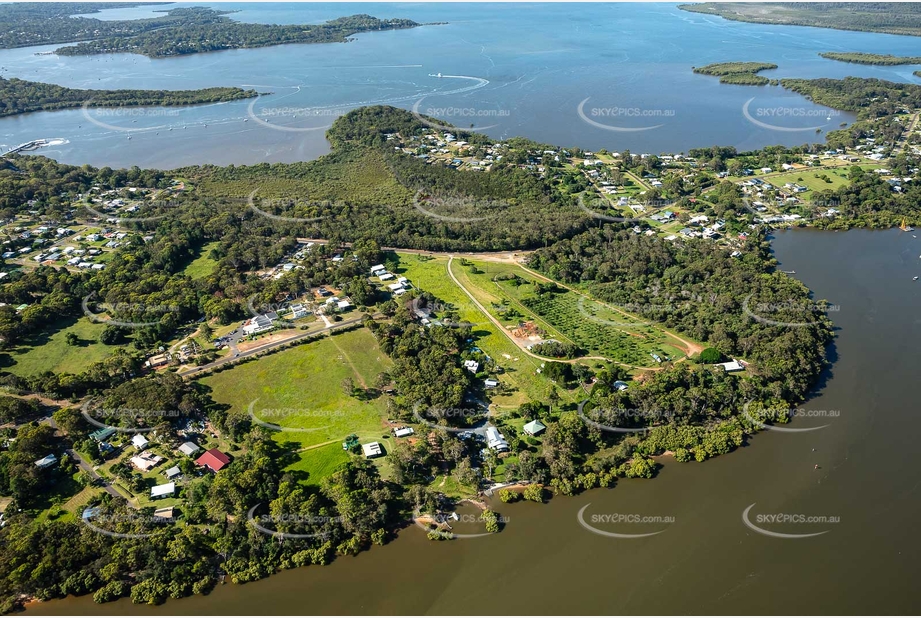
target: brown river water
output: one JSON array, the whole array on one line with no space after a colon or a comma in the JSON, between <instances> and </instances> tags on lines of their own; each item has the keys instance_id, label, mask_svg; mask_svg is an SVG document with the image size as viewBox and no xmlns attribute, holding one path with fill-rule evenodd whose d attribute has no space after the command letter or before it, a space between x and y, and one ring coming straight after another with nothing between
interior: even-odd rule
<instances>
[{"instance_id":1,"label":"brown river water","mask_svg":"<svg viewBox=\"0 0 921 618\"><path fill-rule=\"evenodd\" d=\"M133 605L127 600L97 606L89 596L33 605L28 612L36 615L109 614L688 614L885 614L921 612L916 589L921 495L916 447L921 421L914 388L919 385L921 281L911 281L921 273L921 240L899 230L834 232L800 230L777 233L772 244L782 266L835 306L830 315L838 329L826 382L803 408L827 414L794 420L792 428L826 427L808 432L761 432L743 448L707 462L679 464L670 459L654 480L621 480L614 489L597 489L575 497L558 497L546 504L495 505L507 523L501 534L437 543L415 527L404 529L396 540L355 557L339 558L330 566L293 569L252 584L219 586L213 593L151 607ZM622 534L659 533L652 536L621 538L592 533L577 518L586 504L582 521L601 531ZM743 521L743 512L753 503L747 521L769 532L806 536L782 538L757 533ZM653 518L653 522L631 522L634 516ZM799 521L800 516L826 518L819 521Z\"/></svg>"}]
</instances>

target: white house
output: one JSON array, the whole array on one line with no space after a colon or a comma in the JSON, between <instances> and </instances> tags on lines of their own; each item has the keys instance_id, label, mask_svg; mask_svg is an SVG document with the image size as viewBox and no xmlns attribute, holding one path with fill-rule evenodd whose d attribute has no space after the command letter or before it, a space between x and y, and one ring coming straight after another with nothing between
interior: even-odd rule
<instances>
[{"instance_id":1,"label":"white house","mask_svg":"<svg viewBox=\"0 0 921 618\"><path fill-rule=\"evenodd\" d=\"M34 462L39 469L43 469L51 467L57 463L57 459L54 454L50 454Z\"/></svg>"},{"instance_id":2,"label":"white house","mask_svg":"<svg viewBox=\"0 0 921 618\"><path fill-rule=\"evenodd\" d=\"M143 435L139 434L135 434L131 440L133 445L139 450L143 449L150 443Z\"/></svg>"},{"instance_id":3,"label":"white house","mask_svg":"<svg viewBox=\"0 0 921 618\"><path fill-rule=\"evenodd\" d=\"M196 454L200 449L200 447L194 443L189 441L184 443L180 446L178 450L185 455L190 457Z\"/></svg>"},{"instance_id":4,"label":"white house","mask_svg":"<svg viewBox=\"0 0 921 618\"><path fill-rule=\"evenodd\" d=\"M373 458L381 456L383 453L382 445L378 442L371 442L373 443L362 444L362 451L363 455L367 458Z\"/></svg>"},{"instance_id":5,"label":"white house","mask_svg":"<svg viewBox=\"0 0 921 618\"><path fill-rule=\"evenodd\" d=\"M727 373L730 372L741 371L745 369L745 366L738 361L734 359L729 362L720 363L713 365L716 367L722 367Z\"/></svg>"},{"instance_id":6,"label":"white house","mask_svg":"<svg viewBox=\"0 0 921 618\"><path fill-rule=\"evenodd\" d=\"M273 326L272 320L263 315L258 315L253 318L245 322L242 328L244 335L250 335L257 334L271 329Z\"/></svg>"},{"instance_id":7,"label":"white house","mask_svg":"<svg viewBox=\"0 0 921 618\"><path fill-rule=\"evenodd\" d=\"M155 486L151 488L150 498L155 499L168 496L172 496L175 491L175 482L170 482L165 484Z\"/></svg>"},{"instance_id":8,"label":"white house","mask_svg":"<svg viewBox=\"0 0 921 618\"><path fill-rule=\"evenodd\" d=\"M486 429L487 444L489 448L499 452L509 451L509 444L495 426L488 426Z\"/></svg>"},{"instance_id":9,"label":"white house","mask_svg":"<svg viewBox=\"0 0 921 618\"><path fill-rule=\"evenodd\" d=\"M394 430L394 437L406 437L414 434L413 428L407 427L402 427Z\"/></svg>"}]
</instances>

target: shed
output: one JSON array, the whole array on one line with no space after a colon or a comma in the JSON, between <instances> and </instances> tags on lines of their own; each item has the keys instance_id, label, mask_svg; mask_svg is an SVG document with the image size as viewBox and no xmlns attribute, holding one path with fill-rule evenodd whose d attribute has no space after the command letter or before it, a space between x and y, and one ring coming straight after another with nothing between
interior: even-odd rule
<instances>
[{"instance_id":1,"label":"shed","mask_svg":"<svg viewBox=\"0 0 921 618\"><path fill-rule=\"evenodd\" d=\"M185 455L190 457L196 454L201 448L193 442L187 441L180 446L178 450Z\"/></svg>"},{"instance_id":2,"label":"shed","mask_svg":"<svg viewBox=\"0 0 921 618\"><path fill-rule=\"evenodd\" d=\"M175 483L171 482L164 484L155 486L151 488L150 498L155 499L168 496L172 496L175 491Z\"/></svg>"},{"instance_id":3,"label":"shed","mask_svg":"<svg viewBox=\"0 0 921 618\"><path fill-rule=\"evenodd\" d=\"M370 442L372 443L362 444L362 451L363 455L367 458L372 458L381 456L383 453L382 445L378 442Z\"/></svg>"},{"instance_id":4,"label":"shed","mask_svg":"<svg viewBox=\"0 0 921 618\"><path fill-rule=\"evenodd\" d=\"M167 479L172 479L181 475L181 471L178 466L174 466L174 467L167 469L165 472Z\"/></svg>"}]
</instances>

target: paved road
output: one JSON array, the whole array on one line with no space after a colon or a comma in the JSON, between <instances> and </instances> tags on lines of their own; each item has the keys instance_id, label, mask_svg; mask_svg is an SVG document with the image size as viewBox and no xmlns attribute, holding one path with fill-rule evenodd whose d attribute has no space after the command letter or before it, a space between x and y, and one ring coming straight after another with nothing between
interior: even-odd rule
<instances>
[{"instance_id":1,"label":"paved road","mask_svg":"<svg viewBox=\"0 0 921 618\"><path fill-rule=\"evenodd\" d=\"M72 449L64 449L68 456L75 461L80 469L88 473L96 482L100 486L108 493L116 498L125 499L125 497L114 488L108 481L98 474L91 464L84 459L79 453ZM38 421L43 424L46 424L56 431L63 433L58 427L52 416L48 416ZM136 508L129 500L128 503L129 507Z\"/></svg>"},{"instance_id":2,"label":"paved road","mask_svg":"<svg viewBox=\"0 0 921 618\"><path fill-rule=\"evenodd\" d=\"M202 366L179 371L178 375L185 377L194 375L226 364L235 362L248 357L306 338L361 323L363 316L342 321L317 330L299 332L291 336L260 345L232 356L227 356ZM379 317L379 313L372 317Z\"/></svg>"}]
</instances>

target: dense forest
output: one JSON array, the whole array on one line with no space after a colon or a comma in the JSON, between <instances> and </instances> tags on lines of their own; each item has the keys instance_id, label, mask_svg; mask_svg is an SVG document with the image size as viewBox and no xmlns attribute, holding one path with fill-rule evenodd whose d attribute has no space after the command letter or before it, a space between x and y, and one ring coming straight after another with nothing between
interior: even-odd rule
<instances>
[{"instance_id":1,"label":"dense forest","mask_svg":"<svg viewBox=\"0 0 921 618\"><path fill-rule=\"evenodd\" d=\"M137 6L142 3L121 2L117 3L83 2L67 3L25 2L4 4L0 8L0 48L24 47L91 40L100 37L116 37L131 36L159 28L179 26L190 17L200 20L217 20L225 13L202 8L190 13L188 9L175 12L164 9L164 16L137 20L101 20L84 16L104 9Z\"/></svg>"},{"instance_id":2,"label":"dense forest","mask_svg":"<svg viewBox=\"0 0 921 618\"><path fill-rule=\"evenodd\" d=\"M34 400L0 397L0 420L19 424L15 441L0 453L0 492L15 500L0 540L6 558L0 566L0 611L12 610L26 598L50 599L70 594L91 594L100 603L126 596L140 604L208 592L224 573L232 583L249 582L285 568L322 564L392 538L414 513L438 511L442 498L426 486L436 469L471 487L493 474L496 458L456 433L436 430L429 439L402 443L388 452L389 481L364 460L354 459L320 482L287 470L293 456L241 411L218 406L205 386L167 374L143 374L143 359L203 316L225 325L247 316L247 301L269 303L323 284L345 291L358 306L373 308L362 321L394 364L377 378L373 389L388 390L387 417L415 422L421 405L426 423L458 425L447 412L484 395L462 361L474 360L493 370L469 328L424 328L409 311L409 302L381 301L365 276L371 266L387 260L387 247L461 251L536 248L528 266L610 303L638 308L641 316L707 344L699 356L640 372L626 392L615 383L629 377L623 367L547 361L541 371L555 383L543 400L527 402L509 416L540 420L548 427L539 441L497 418L514 459L505 467L505 479L534 481L564 495L656 473L653 456L670 450L679 461L708 459L742 446L760 427L740 413L747 402L755 421L786 422L788 411L807 398L826 365L825 350L833 335L824 304L797 281L776 272L764 230L754 229L738 185L705 173L707 181L674 188L683 204L725 221L737 234L739 254L722 244L690 239L674 242L633 232L630 226L591 219L576 206L574 196L588 189L585 175L555 166L544 145L513 138L514 152L476 174L435 164L392 147L397 135L411 144L432 133L423 120L407 111L383 106L358 109L337 120L328 134L334 152L311 163L192 167L173 171L74 167L36 156L12 156L0 163L0 216L64 223L83 218L86 193L135 186L167 190L178 176L190 185L168 202L145 203L138 214L153 218L125 223L128 234L101 271L75 271L46 266L12 271L0 290L0 366L12 347L26 345L52 322L79 317L82 304L146 326L130 331L108 325L99 338L113 353L79 373L49 372L23 377L0 371L0 386L13 393L74 400L53 413L62 435L35 421L45 410ZM76 404L89 396L99 404L89 412L118 426L150 429L172 447L179 423L207 420L243 453L218 474L192 475L183 486L180 523L162 522L103 493L96 521L120 533L151 536L116 539L64 518L35 519L15 509L34 507L48 485L77 475L69 449L98 456L91 443L71 444L69 436L85 436L89 425ZM845 80L787 80L786 87L858 112L862 121L828 138L845 142L867 132L893 141L898 129L872 125L904 107L921 106L919 87L850 78ZM821 226L888 225L919 211L921 183L895 193L883 179L856 166L848 170L850 184L815 197L837 203L842 216L812 223ZM775 167L827 146L808 145L742 152L730 147L698 148L688 153L710 170ZM328 239L280 278L262 278L255 272L286 260L304 236ZM430 216L419 208L420 194L430 209L460 204L481 220L460 222ZM281 542L248 526L250 513L267 517L279 531L316 536ZM622 153L623 169L640 176L661 170L662 159ZM193 280L183 270L207 246L214 268ZM175 418L124 418L104 410L178 410ZM51 451L65 454L53 475L37 475L34 462ZM556 386L587 391L584 406L561 405ZM914 164L902 153L886 162L896 174L908 175ZM730 374L712 364L732 357L746 361L746 371ZM478 153L493 145L488 137L457 131ZM751 317L751 308L802 327L786 328ZM579 351L560 343L537 349L562 359ZM127 486L143 481L125 465L111 470ZM562 293L550 284L540 294ZM643 432L605 431L612 426ZM26 241L10 237L12 249ZM329 260L339 253L355 259Z\"/></svg>"},{"instance_id":3,"label":"dense forest","mask_svg":"<svg viewBox=\"0 0 921 618\"><path fill-rule=\"evenodd\" d=\"M776 64L755 62L725 62L711 64L701 67L693 67L693 72L713 76L719 76L721 83L741 85L766 85L772 81L757 74L761 71L779 68Z\"/></svg>"},{"instance_id":4,"label":"dense forest","mask_svg":"<svg viewBox=\"0 0 921 618\"><path fill-rule=\"evenodd\" d=\"M345 42L351 36L364 32L417 27L419 23L406 19L380 19L364 14L338 18L319 25L278 25L235 22L210 9L190 8L169 10L167 19L181 18L160 27L125 36L105 36L55 50L59 55L85 55L122 52L142 54L151 57L165 57L230 49L251 48L287 44Z\"/></svg>"},{"instance_id":5,"label":"dense forest","mask_svg":"<svg viewBox=\"0 0 921 618\"><path fill-rule=\"evenodd\" d=\"M0 117L35 111L46 111L78 107L179 106L220 102L248 98L257 96L256 91L237 88L211 88L181 91L147 90L91 90L75 89L51 84L22 80L15 78L8 79L0 78Z\"/></svg>"},{"instance_id":6,"label":"dense forest","mask_svg":"<svg viewBox=\"0 0 921 618\"><path fill-rule=\"evenodd\" d=\"M819 78L807 80L801 79L781 79L781 86L809 97L815 102L836 109L861 112L862 117L876 117L889 115L906 108L915 108L921 105L921 85L898 83L872 78L846 77L842 79Z\"/></svg>"},{"instance_id":7,"label":"dense forest","mask_svg":"<svg viewBox=\"0 0 921 618\"><path fill-rule=\"evenodd\" d=\"M682 4L677 7L686 11L716 15L730 20L757 23L809 26L845 30L865 31L917 36L921 34L921 7L913 3L881 2L773 2L769 3L705 2L693 4Z\"/></svg>"},{"instance_id":8,"label":"dense forest","mask_svg":"<svg viewBox=\"0 0 921 618\"><path fill-rule=\"evenodd\" d=\"M887 66L909 64L921 64L921 57L909 57L857 52L828 52L819 54L823 58L845 62L860 64L879 65L885 65Z\"/></svg>"}]
</instances>

